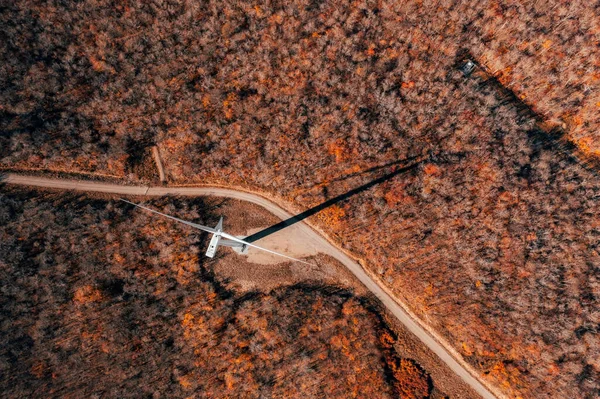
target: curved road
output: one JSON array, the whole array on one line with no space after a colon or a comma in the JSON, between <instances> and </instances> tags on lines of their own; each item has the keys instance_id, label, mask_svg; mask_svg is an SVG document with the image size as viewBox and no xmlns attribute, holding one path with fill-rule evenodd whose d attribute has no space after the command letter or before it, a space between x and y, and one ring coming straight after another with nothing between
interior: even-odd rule
<instances>
[{"instance_id":1,"label":"curved road","mask_svg":"<svg viewBox=\"0 0 600 399\"><path fill-rule=\"evenodd\" d=\"M316 232L305 223L301 222L296 225L312 239L318 250L335 258L347 267L383 304L407 329L415 335L432 351L454 372L485 399L494 399L499 396L492 394L491 390L475 377L476 372L463 361L457 361L458 355L448 344L443 345L440 338L434 338L432 331L425 328L415 317L410 315L405 308L401 306L380 286L365 272L361 266L339 249L333 245L324 237ZM214 187L173 187L127 186L94 181L89 181L47 178L9 173L0 177L0 181L11 184L93 192L98 192L127 195L150 196L178 195L191 196L209 196L226 197L249 202L259 205L283 220L290 218L291 214L267 199L255 194L229 189Z\"/></svg>"}]
</instances>

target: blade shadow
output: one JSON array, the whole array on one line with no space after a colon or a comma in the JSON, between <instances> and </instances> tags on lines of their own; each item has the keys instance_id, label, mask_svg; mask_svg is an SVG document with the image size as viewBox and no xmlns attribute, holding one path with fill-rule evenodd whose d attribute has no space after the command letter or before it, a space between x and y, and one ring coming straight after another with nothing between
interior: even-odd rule
<instances>
[{"instance_id":1,"label":"blade shadow","mask_svg":"<svg viewBox=\"0 0 600 399\"><path fill-rule=\"evenodd\" d=\"M419 160L423 161L423 156L414 156L398 161L391 162L381 165L376 166L363 170L356 172L340 177L330 180L330 183L333 183L347 180L365 174L377 172L381 170L389 168L393 166L404 165L411 161Z\"/></svg>"},{"instance_id":2,"label":"blade shadow","mask_svg":"<svg viewBox=\"0 0 600 399\"><path fill-rule=\"evenodd\" d=\"M355 195L365 191L377 185L387 181L401 174L406 173L414 169L420 164L428 158L425 158L407 166L403 167L342 194L332 198L318 205L303 212L253 234L245 238L244 240L251 243L261 239L267 236L275 233L283 229L301 221L333 205L343 201Z\"/></svg>"}]
</instances>

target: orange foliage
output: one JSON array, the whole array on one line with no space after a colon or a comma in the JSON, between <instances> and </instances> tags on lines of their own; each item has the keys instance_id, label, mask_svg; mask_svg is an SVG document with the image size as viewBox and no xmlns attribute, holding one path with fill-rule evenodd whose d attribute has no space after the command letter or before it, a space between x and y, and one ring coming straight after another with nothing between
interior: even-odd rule
<instances>
[{"instance_id":1,"label":"orange foliage","mask_svg":"<svg viewBox=\"0 0 600 399\"><path fill-rule=\"evenodd\" d=\"M336 163L340 163L348 159L349 159L350 154L343 141L339 140L333 142L328 145L328 154L335 156Z\"/></svg>"},{"instance_id":2,"label":"orange foliage","mask_svg":"<svg viewBox=\"0 0 600 399\"><path fill-rule=\"evenodd\" d=\"M100 291L90 285L85 286L81 287L76 290L74 295L73 300L74 301L81 304L100 301L102 299L102 295Z\"/></svg>"},{"instance_id":3,"label":"orange foliage","mask_svg":"<svg viewBox=\"0 0 600 399\"><path fill-rule=\"evenodd\" d=\"M384 348L388 349L392 348L393 345L395 341L394 337L389 333L389 332L385 331L380 334L379 339L381 344Z\"/></svg>"},{"instance_id":4,"label":"orange foliage","mask_svg":"<svg viewBox=\"0 0 600 399\"><path fill-rule=\"evenodd\" d=\"M407 198L404 193L402 189L394 187L394 188L388 191L384 194L384 198L387 204L392 207L400 203Z\"/></svg>"},{"instance_id":5,"label":"orange foliage","mask_svg":"<svg viewBox=\"0 0 600 399\"><path fill-rule=\"evenodd\" d=\"M227 119L231 119L233 116L233 106L234 104L237 99L237 97L235 93L230 93L227 95L227 99L223 101L224 114Z\"/></svg>"},{"instance_id":6,"label":"orange foliage","mask_svg":"<svg viewBox=\"0 0 600 399\"><path fill-rule=\"evenodd\" d=\"M407 359L401 359L398 361L391 362L389 365L396 380L396 386L401 398L406 399L420 399L429 398L430 388L427 374L411 360Z\"/></svg>"},{"instance_id":7,"label":"orange foliage","mask_svg":"<svg viewBox=\"0 0 600 399\"><path fill-rule=\"evenodd\" d=\"M441 175L441 169L437 166L435 164L429 163L424 166L424 173L428 175L432 175L437 176Z\"/></svg>"},{"instance_id":8,"label":"orange foliage","mask_svg":"<svg viewBox=\"0 0 600 399\"><path fill-rule=\"evenodd\" d=\"M345 209L337 205L332 205L319 213L318 218L324 223L329 226L337 226L342 220L346 215Z\"/></svg>"},{"instance_id":9,"label":"orange foliage","mask_svg":"<svg viewBox=\"0 0 600 399\"><path fill-rule=\"evenodd\" d=\"M178 379L179 384L185 389L190 389L192 386L192 380L193 376L188 375L184 375Z\"/></svg>"}]
</instances>

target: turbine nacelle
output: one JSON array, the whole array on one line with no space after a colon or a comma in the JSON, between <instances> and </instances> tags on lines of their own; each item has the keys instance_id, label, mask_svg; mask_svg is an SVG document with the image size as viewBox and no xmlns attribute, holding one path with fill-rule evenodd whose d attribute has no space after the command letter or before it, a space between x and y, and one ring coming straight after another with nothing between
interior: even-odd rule
<instances>
[{"instance_id":1,"label":"turbine nacelle","mask_svg":"<svg viewBox=\"0 0 600 399\"><path fill-rule=\"evenodd\" d=\"M229 234L223 231L223 217L221 217L217 225L213 228L201 225L180 219L154 210L138 204L122 199L120 200L159 215L160 215L187 225L194 228L210 233L212 236L207 249L206 256L210 258L214 257L220 245L230 247L236 252L245 255L250 247L258 249L284 258L314 266L314 265L308 262L294 258L253 244L235 236Z\"/></svg>"}]
</instances>

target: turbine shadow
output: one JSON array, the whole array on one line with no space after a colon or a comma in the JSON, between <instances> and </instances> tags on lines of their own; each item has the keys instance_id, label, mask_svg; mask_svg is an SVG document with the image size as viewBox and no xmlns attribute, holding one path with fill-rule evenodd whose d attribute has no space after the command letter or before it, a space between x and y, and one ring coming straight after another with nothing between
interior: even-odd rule
<instances>
[{"instance_id":1,"label":"turbine shadow","mask_svg":"<svg viewBox=\"0 0 600 399\"><path fill-rule=\"evenodd\" d=\"M357 172L352 173L347 175L330 180L330 183L333 183L347 180L365 174L377 172L381 170L395 166L402 165L412 161L418 160L417 163L423 160L423 156L413 156L402 160L390 162L385 164L376 166ZM317 186L321 184L319 183Z\"/></svg>"},{"instance_id":2,"label":"turbine shadow","mask_svg":"<svg viewBox=\"0 0 600 399\"><path fill-rule=\"evenodd\" d=\"M389 180L400 174L406 173L414 169L428 158L427 157L407 166L403 167L342 194L332 198L318 205L303 212L253 234L245 238L244 240L251 243L263 238L301 221L331 206L347 199L357 194L365 191L379 184ZM367 171L379 169L383 167L372 168ZM407 160L412 160L416 157L412 157Z\"/></svg>"}]
</instances>

